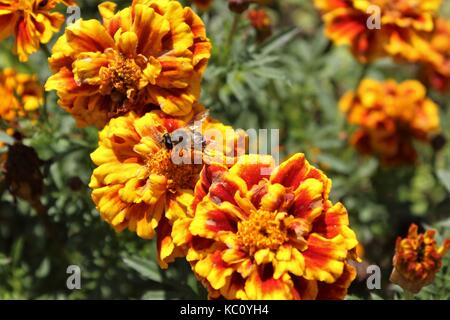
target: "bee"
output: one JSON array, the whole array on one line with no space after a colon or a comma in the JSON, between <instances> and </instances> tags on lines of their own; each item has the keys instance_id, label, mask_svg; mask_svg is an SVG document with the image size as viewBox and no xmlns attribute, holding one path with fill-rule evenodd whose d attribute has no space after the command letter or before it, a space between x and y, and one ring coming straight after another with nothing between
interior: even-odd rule
<instances>
[{"instance_id":1,"label":"bee","mask_svg":"<svg viewBox=\"0 0 450 320\"><path fill-rule=\"evenodd\" d=\"M200 130L205 122L209 117L209 112L205 111L200 113L190 121L187 125L172 132L164 132L165 129L154 127L152 131L153 138L163 147L169 151L185 149L185 150L192 149L204 151L208 143Z\"/></svg>"},{"instance_id":2,"label":"bee","mask_svg":"<svg viewBox=\"0 0 450 320\"><path fill-rule=\"evenodd\" d=\"M173 142L171 138L171 135L169 133L165 133L164 135L163 133L163 139L164 145L168 150L172 150L174 146Z\"/></svg>"}]
</instances>

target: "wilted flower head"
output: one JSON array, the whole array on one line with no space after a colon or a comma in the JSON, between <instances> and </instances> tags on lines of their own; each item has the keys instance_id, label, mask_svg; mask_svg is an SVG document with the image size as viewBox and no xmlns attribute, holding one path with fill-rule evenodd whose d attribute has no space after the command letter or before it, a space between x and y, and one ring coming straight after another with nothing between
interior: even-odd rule
<instances>
[{"instance_id":1,"label":"wilted flower head","mask_svg":"<svg viewBox=\"0 0 450 320\"><path fill-rule=\"evenodd\" d=\"M38 109L43 105L43 88L39 83L36 76L32 75L19 73L12 69L8 68L0 71L0 118L10 126L20 118L27 117L31 119L35 119L38 113Z\"/></svg>"},{"instance_id":2,"label":"wilted flower head","mask_svg":"<svg viewBox=\"0 0 450 320\"><path fill-rule=\"evenodd\" d=\"M45 44L49 42L55 32L58 32L64 21L64 15L53 11L56 6L61 3L67 6L76 4L74 0L0 0L0 41L12 35L15 35L15 42L14 51L18 54L20 61L27 61L29 55L35 52L39 49L41 43Z\"/></svg>"},{"instance_id":3,"label":"wilted flower head","mask_svg":"<svg viewBox=\"0 0 450 320\"><path fill-rule=\"evenodd\" d=\"M184 116L191 113L193 105L199 99L201 78L210 55L211 45L206 36L204 25L200 18L188 7L184 8L178 1L164 0L134 0L131 6L115 13L116 4L105 2L98 7L103 18L102 24L96 20L79 20L74 24L66 28L65 34L59 38L52 50L53 54L49 61L51 68L55 74L47 80L46 90L56 90L60 99L59 104L74 116L79 126L94 125L101 128L112 118L125 114L130 111L141 114L153 109L159 109L172 116Z\"/></svg>"},{"instance_id":4,"label":"wilted flower head","mask_svg":"<svg viewBox=\"0 0 450 320\"><path fill-rule=\"evenodd\" d=\"M378 157L386 165L413 164L417 157L417 153L413 145L413 139L428 142L440 130L438 105L426 97L426 89L420 82L413 80L398 83L392 80L382 82L366 79L361 82L356 92L349 92L342 97L340 103L340 108L346 115L349 123L357 125L358 129L351 138L351 142L362 154L372 154Z\"/></svg>"},{"instance_id":5,"label":"wilted flower head","mask_svg":"<svg viewBox=\"0 0 450 320\"><path fill-rule=\"evenodd\" d=\"M418 293L423 287L428 285L433 282L436 274L440 269L442 265L442 259L450 247L450 239L446 239L441 247L438 247L436 240L434 239L436 231L432 230L428 230L424 233L418 234L418 225L412 224L409 229L407 237L403 239L399 236L396 243L396 251L393 260L394 268L390 280L399 285L404 289L413 293Z\"/></svg>"},{"instance_id":6,"label":"wilted flower head","mask_svg":"<svg viewBox=\"0 0 450 320\"><path fill-rule=\"evenodd\" d=\"M179 233L175 241L187 243L189 247L187 258L197 276L208 289L212 298L223 297L227 299L341 299L346 295L347 289L356 276L355 270L347 262L358 242L354 233L350 228L346 208L340 203L332 204L328 197L332 182L320 171L311 166L305 159L303 154L296 154L275 169L272 156L242 156L232 168L214 164L204 167L196 187L192 218L178 221L174 226L173 233Z\"/></svg>"},{"instance_id":7,"label":"wilted flower head","mask_svg":"<svg viewBox=\"0 0 450 320\"><path fill-rule=\"evenodd\" d=\"M25 145L20 142L17 142L12 145L9 145L6 153L2 155L2 172L4 173L6 185L11 194L15 197L25 200L39 213L44 213L46 209L41 202L40 197L42 196L44 187L44 178L40 170L42 163L34 149Z\"/></svg>"},{"instance_id":8,"label":"wilted flower head","mask_svg":"<svg viewBox=\"0 0 450 320\"><path fill-rule=\"evenodd\" d=\"M386 56L391 56L411 61L416 61L428 54L428 42L427 38L434 29L434 21L441 4L442 0L315 0L315 4L322 14L326 29L326 35L335 43L339 45L349 45L354 55L362 62L367 62L376 58Z\"/></svg>"}]
</instances>

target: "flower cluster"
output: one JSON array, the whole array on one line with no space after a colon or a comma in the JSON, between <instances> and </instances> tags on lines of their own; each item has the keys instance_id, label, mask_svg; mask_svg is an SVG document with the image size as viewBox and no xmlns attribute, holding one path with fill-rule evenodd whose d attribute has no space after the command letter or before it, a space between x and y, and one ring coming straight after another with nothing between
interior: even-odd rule
<instances>
[{"instance_id":1,"label":"flower cluster","mask_svg":"<svg viewBox=\"0 0 450 320\"><path fill-rule=\"evenodd\" d=\"M429 51L429 45L428 38L434 29L436 16L441 4L442 0L395 0L391 1L381 0L315 0L315 4L322 14L326 29L326 35L336 44L350 46L352 53L362 62L368 62L380 57L389 56L409 61L417 61L427 56Z\"/></svg>"},{"instance_id":2,"label":"flower cluster","mask_svg":"<svg viewBox=\"0 0 450 320\"><path fill-rule=\"evenodd\" d=\"M409 229L407 237L403 239L399 237L396 243L396 252L393 261L394 269L391 275L391 281L399 285L403 288L413 293L418 293L422 287L429 285L434 279L435 275L442 266L442 258L446 253L450 247L450 239L446 239L441 247L438 247L435 238L435 230L428 230L424 233L418 234L418 225L412 224Z\"/></svg>"},{"instance_id":3,"label":"flower cluster","mask_svg":"<svg viewBox=\"0 0 450 320\"><path fill-rule=\"evenodd\" d=\"M43 104L43 90L37 79L36 75L24 74L8 68L1 71L0 74L0 95L3 99L0 99L0 119L4 121L9 127L14 127L18 119L26 117L32 120L36 118L39 109Z\"/></svg>"},{"instance_id":4,"label":"flower cluster","mask_svg":"<svg viewBox=\"0 0 450 320\"><path fill-rule=\"evenodd\" d=\"M46 90L56 90L60 99L59 104L74 116L79 126L94 125L101 129L110 119L132 111L140 115L155 109L159 109L172 116L185 116L191 114L195 102L199 99L201 78L209 58L211 46L202 21L190 8L184 8L178 1L154 0L134 0L132 6L116 12L114 3L103 2L98 8L104 21L81 19L66 29L53 48L49 62L54 75L49 78L46 84Z\"/></svg>"},{"instance_id":5,"label":"flower cluster","mask_svg":"<svg viewBox=\"0 0 450 320\"><path fill-rule=\"evenodd\" d=\"M55 45L50 63L56 72L47 83L47 88L57 89L61 105L72 113L80 125L93 124L103 128L99 134L99 147L90 155L96 167L91 179L92 198L104 220L117 231L128 229L145 239L156 238L159 265L164 268L177 257L186 257L196 275L209 290L210 298L245 299L342 299L357 274L347 261L357 259L355 248L358 243L354 232L350 229L347 212L342 204L333 204L329 199L331 181L320 171L309 165L302 154L297 154L275 169L272 156L245 155L245 135L209 117L198 101L199 83L208 58L210 46L201 21L190 9L184 8L176 1L133 1L132 6L116 13L111 3L100 4L103 25L95 20L83 21L69 27ZM191 135L199 148L179 148ZM186 157L190 160L197 158L201 161L177 161ZM179 140L179 132L190 132Z\"/></svg>"},{"instance_id":6,"label":"flower cluster","mask_svg":"<svg viewBox=\"0 0 450 320\"><path fill-rule=\"evenodd\" d=\"M429 141L432 136L440 131L438 106L434 102L427 98L425 88L420 82L412 80L399 83L392 80L382 82L366 79L361 82L356 92L349 92L340 99L340 110L346 114L348 122L358 126L350 141L362 154L373 154L379 157L382 163L389 165L411 164L416 160L417 154L413 145L413 140Z\"/></svg>"},{"instance_id":7,"label":"flower cluster","mask_svg":"<svg viewBox=\"0 0 450 320\"><path fill-rule=\"evenodd\" d=\"M14 34L15 40L14 51L19 57L20 61L27 61L29 56L38 50L41 44L45 44L49 42L56 31L57 33L64 22L64 15L53 11L58 4L63 4L67 6L76 4L74 0L23 0L19 1L5 0L0 0L0 41Z\"/></svg>"}]
</instances>

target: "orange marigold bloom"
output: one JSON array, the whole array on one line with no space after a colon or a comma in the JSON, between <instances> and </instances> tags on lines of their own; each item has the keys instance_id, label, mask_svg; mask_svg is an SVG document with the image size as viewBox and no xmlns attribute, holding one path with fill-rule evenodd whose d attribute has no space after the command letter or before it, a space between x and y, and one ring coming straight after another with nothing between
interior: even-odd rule
<instances>
[{"instance_id":1,"label":"orange marigold bloom","mask_svg":"<svg viewBox=\"0 0 450 320\"><path fill-rule=\"evenodd\" d=\"M354 55L362 62L367 62L383 56L391 56L411 61L416 61L427 54L429 47L427 38L434 29L434 20L440 7L442 0L423 0L419 1L413 0L315 0L316 7L321 11L326 28L325 33L336 45L349 45ZM379 26L375 25L378 18ZM379 17L375 16L379 13Z\"/></svg>"},{"instance_id":2,"label":"orange marigold bloom","mask_svg":"<svg viewBox=\"0 0 450 320\"><path fill-rule=\"evenodd\" d=\"M46 84L46 90L56 90L60 99L59 104L74 116L79 126L94 125L101 128L112 118L133 111L140 115L150 110L159 109L172 116L184 116L190 113L194 104L199 97L201 78L210 55L211 44L207 38L203 22L190 8L184 8L178 1L164 0L134 0L132 6L115 12L116 5L110 2L105 2L98 6L103 19L102 23L96 20L79 20L74 24L66 28L65 34L59 38L52 51L52 56L49 60L50 65L55 74L49 78Z\"/></svg>"},{"instance_id":3,"label":"orange marigold bloom","mask_svg":"<svg viewBox=\"0 0 450 320\"><path fill-rule=\"evenodd\" d=\"M433 282L436 274L440 269L442 265L442 258L446 253L450 247L450 239L446 239L441 247L438 247L435 238L435 230L428 230L422 234L418 234L418 225L412 224L409 229L407 237L403 239L399 236L396 243L396 251L393 260L394 268L390 280L399 285L404 289L417 294L423 287L428 285Z\"/></svg>"},{"instance_id":4,"label":"orange marigold bloom","mask_svg":"<svg viewBox=\"0 0 450 320\"><path fill-rule=\"evenodd\" d=\"M392 80L381 82L369 79L364 79L355 93L350 91L340 99L340 108L346 115L349 123L357 125L358 129L351 138L351 142L362 154L374 154L386 165L397 165L413 163L418 157L413 145L413 139L429 142L430 138L440 131L438 106L432 101L426 97L426 89L420 82L413 80L398 83Z\"/></svg>"},{"instance_id":5,"label":"orange marigold bloom","mask_svg":"<svg viewBox=\"0 0 450 320\"><path fill-rule=\"evenodd\" d=\"M436 23L436 29L432 36L430 43L431 49L430 54L426 57L425 72L429 82L433 87L442 92L448 90L450 87L450 20L438 19Z\"/></svg>"},{"instance_id":6,"label":"orange marigold bloom","mask_svg":"<svg viewBox=\"0 0 450 320\"><path fill-rule=\"evenodd\" d=\"M149 239L154 237L156 228L158 227L158 249L160 253L160 264L164 267L182 252L173 245L170 235L173 222L180 217L185 217L186 211L193 199L193 190L198 179L203 159L199 162L176 163L173 159L173 155L179 155L192 149L167 146L167 134L174 134L179 129L183 130L190 122L168 116L160 111L152 111L141 117L132 112L127 115L112 119L99 134L99 148L90 156L97 167L93 172L90 184L93 199L103 219L114 227L117 232L127 228L143 238ZM225 132L223 155L230 154L237 136L231 128L208 118L198 130L206 135L209 130ZM215 149L219 146L214 143L213 137L209 137L205 143L203 153L209 153L209 144Z\"/></svg>"},{"instance_id":7,"label":"orange marigold bloom","mask_svg":"<svg viewBox=\"0 0 450 320\"><path fill-rule=\"evenodd\" d=\"M176 222L173 229L174 241L179 244L185 243L189 246L187 258L197 276L208 289L212 298L223 297L227 299L342 299L356 275L355 269L347 263L347 259L354 254L354 249L358 243L354 232L350 229L347 211L341 203L333 205L329 199L331 181L319 170L311 166L302 154L296 154L275 169L272 156L243 155L231 169L219 164L205 165L195 189L195 197L192 207L194 214L190 219L181 219Z\"/></svg>"},{"instance_id":8,"label":"orange marigold bloom","mask_svg":"<svg viewBox=\"0 0 450 320\"><path fill-rule=\"evenodd\" d=\"M8 68L0 72L0 95L3 99L0 99L0 119L4 120L9 125L13 125L19 118L28 117L31 119L35 119L37 115L37 111L43 104L43 88L39 83L36 75L33 75L18 73L13 69Z\"/></svg>"},{"instance_id":9,"label":"orange marigold bloom","mask_svg":"<svg viewBox=\"0 0 450 320\"><path fill-rule=\"evenodd\" d=\"M39 49L41 43L45 44L49 42L56 31L57 33L64 22L64 15L60 13L52 11L57 5L61 3L67 6L76 4L74 0L0 0L0 41L14 34L15 40L14 52L19 56L20 61L27 61L29 55L35 52Z\"/></svg>"},{"instance_id":10,"label":"orange marigold bloom","mask_svg":"<svg viewBox=\"0 0 450 320\"><path fill-rule=\"evenodd\" d=\"M247 16L253 28L256 30L258 41L263 41L272 35L272 23L271 19L267 13L265 9L252 9L247 11Z\"/></svg>"},{"instance_id":11,"label":"orange marigold bloom","mask_svg":"<svg viewBox=\"0 0 450 320\"><path fill-rule=\"evenodd\" d=\"M207 11L211 5L213 1L214 0L192 0L193 3L200 9L204 11Z\"/></svg>"}]
</instances>

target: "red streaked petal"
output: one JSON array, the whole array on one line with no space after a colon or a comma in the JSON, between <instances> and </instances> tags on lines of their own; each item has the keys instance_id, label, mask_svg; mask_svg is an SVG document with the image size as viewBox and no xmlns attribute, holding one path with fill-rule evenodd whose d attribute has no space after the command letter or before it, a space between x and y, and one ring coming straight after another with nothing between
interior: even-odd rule
<instances>
[{"instance_id":1,"label":"red streaked petal","mask_svg":"<svg viewBox=\"0 0 450 320\"><path fill-rule=\"evenodd\" d=\"M251 189L254 185L258 184L261 180L269 177L273 169L274 165L274 160L271 156L249 155L245 155L240 157L237 163L230 169L230 173L234 174L242 178L246 183L248 189Z\"/></svg>"},{"instance_id":2,"label":"red streaked petal","mask_svg":"<svg viewBox=\"0 0 450 320\"><path fill-rule=\"evenodd\" d=\"M344 261L347 256L347 252L345 245L345 241L343 237L339 235L332 239L327 239L317 234L313 233L309 237L307 241L308 248L302 253L305 259L305 268L304 277L308 280L313 280L324 281L328 283L334 282L342 274L344 266Z\"/></svg>"}]
</instances>

